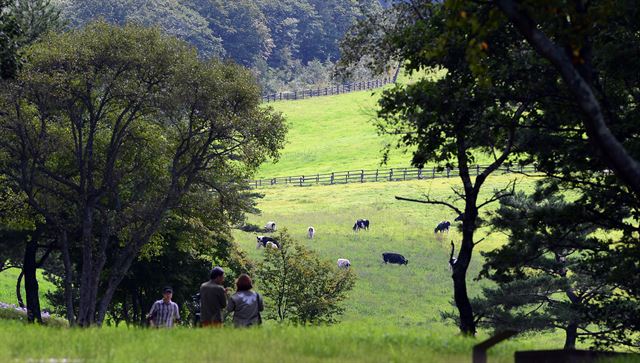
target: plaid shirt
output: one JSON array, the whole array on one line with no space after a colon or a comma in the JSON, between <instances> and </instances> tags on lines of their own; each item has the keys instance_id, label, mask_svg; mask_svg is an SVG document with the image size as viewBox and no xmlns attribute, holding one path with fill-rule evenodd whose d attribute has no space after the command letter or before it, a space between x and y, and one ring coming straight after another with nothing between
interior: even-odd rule
<instances>
[{"instance_id":1,"label":"plaid shirt","mask_svg":"<svg viewBox=\"0 0 640 363\"><path fill-rule=\"evenodd\" d=\"M156 327L172 327L173 325L174 319L180 319L179 310L178 305L171 301L168 303L166 303L162 300L158 300L153 304L151 309L149 313L151 316Z\"/></svg>"}]
</instances>

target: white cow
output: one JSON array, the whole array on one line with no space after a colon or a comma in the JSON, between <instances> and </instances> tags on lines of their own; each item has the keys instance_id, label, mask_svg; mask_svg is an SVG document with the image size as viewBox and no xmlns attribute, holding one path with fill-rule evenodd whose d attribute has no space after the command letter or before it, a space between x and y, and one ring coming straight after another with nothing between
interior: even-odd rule
<instances>
[{"instance_id":1,"label":"white cow","mask_svg":"<svg viewBox=\"0 0 640 363\"><path fill-rule=\"evenodd\" d=\"M266 244L265 248L270 248L277 249L279 248L277 244L273 243L275 242L268 241Z\"/></svg>"},{"instance_id":2,"label":"white cow","mask_svg":"<svg viewBox=\"0 0 640 363\"><path fill-rule=\"evenodd\" d=\"M264 227L266 231L276 231L276 223L274 221L270 221L266 223L265 227Z\"/></svg>"},{"instance_id":3,"label":"white cow","mask_svg":"<svg viewBox=\"0 0 640 363\"><path fill-rule=\"evenodd\" d=\"M350 261L347 259L339 258L337 261L337 266L340 268L349 268L351 265Z\"/></svg>"},{"instance_id":4,"label":"white cow","mask_svg":"<svg viewBox=\"0 0 640 363\"><path fill-rule=\"evenodd\" d=\"M308 229L307 237L310 239L313 239L315 234L315 230L313 226L309 226Z\"/></svg>"}]
</instances>

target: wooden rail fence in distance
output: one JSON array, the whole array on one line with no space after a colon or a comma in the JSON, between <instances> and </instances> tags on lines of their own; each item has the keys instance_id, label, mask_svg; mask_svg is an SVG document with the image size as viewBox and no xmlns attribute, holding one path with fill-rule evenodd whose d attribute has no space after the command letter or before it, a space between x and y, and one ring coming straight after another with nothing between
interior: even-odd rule
<instances>
[{"instance_id":1,"label":"wooden rail fence in distance","mask_svg":"<svg viewBox=\"0 0 640 363\"><path fill-rule=\"evenodd\" d=\"M436 167L424 168L398 168L361 170L357 170L294 176L290 176L251 180L249 185L254 188L291 185L292 186L331 185L337 184L358 183L388 181L399 181L457 177L459 174L459 168L447 168L440 170ZM536 173L535 166L505 166L498 169L499 172L506 173ZM477 165L470 168L469 172L473 176L480 174L487 166Z\"/></svg>"}]
</instances>

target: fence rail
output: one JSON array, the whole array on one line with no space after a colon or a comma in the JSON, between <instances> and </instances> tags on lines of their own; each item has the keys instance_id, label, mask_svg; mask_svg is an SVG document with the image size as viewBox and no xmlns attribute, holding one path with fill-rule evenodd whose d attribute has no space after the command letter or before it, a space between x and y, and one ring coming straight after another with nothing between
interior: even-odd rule
<instances>
[{"instance_id":1,"label":"fence rail","mask_svg":"<svg viewBox=\"0 0 640 363\"><path fill-rule=\"evenodd\" d=\"M427 168L410 168L399 168L360 170L356 170L317 174L280 177L254 180L250 181L250 186L254 188L291 185L296 186L329 185L340 184L372 182L418 180L440 178L447 178L459 176L459 168L451 168L439 169L435 167ZM497 172L508 173L533 173L538 172L534 166L519 166L515 167L505 166L498 169ZM472 176L476 176L489 166L477 165L469 168L469 171Z\"/></svg>"},{"instance_id":2,"label":"fence rail","mask_svg":"<svg viewBox=\"0 0 640 363\"><path fill-rule=\"evenodd\" d=\"M295 100L321 96L327 96L379 88L390 83L395 83L396 77L385 78L367 81L355 82L347 83L328 87L302 90L269 94L262 96L263 102L272 102L284 100Z\"/></svg>"}]
</instances>

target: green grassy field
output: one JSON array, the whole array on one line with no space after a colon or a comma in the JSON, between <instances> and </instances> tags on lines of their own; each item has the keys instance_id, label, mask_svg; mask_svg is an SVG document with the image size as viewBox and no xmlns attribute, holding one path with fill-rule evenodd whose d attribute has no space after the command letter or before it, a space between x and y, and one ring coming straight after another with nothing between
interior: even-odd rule
<instances>
[{"instance_id":1,"label":"green grassy field","mask_svg":"<svg viewBox=\"0 0 640 363\"><path fill-rule=\"evenodd\" d=\"M170 331L142 329L110 328L84 330L32 327L25 329L24 325L10 322L0 322L0 338L2 345L0 352L0 362L221 362L435 362L469 362L471 348L475 340L418 328L404 328L350 323L333 326L313 327L267 326L257 329L240 330L228 328L218 330L177 328ZM515 349L531 349L535 343L525 340L507 342L490 351L490 362L511 362Z\"/></svg>"},{"instance_id":2,"label":"green grassy field","mask_svg":"<svg viewBox=\"0 0 640 363\"><path fill-rule=\"evenodd\" d=\"M392 138L379 136L373 122L376 118L377 102L384 88L371 91L363 91L331 96L318 97L294 101L281 101L268 104L285 116L290 128L286 144L278 163L265 163L255 177L260 178L268 178L282 176L311 175L319 173L379 168L382 157L381 149L389 142L395 143ZM381 166L385 168L410 166L411 156L399 150L393 150L390 155L387 166ZM489 157L479 156L479 163L489 163ZM410 81L406 76L401 76L398 81L406 83ZM443 72L436 72L429 76L437 76Z\"/></svg>"},{"instance_id":3,"label":"green grassy field","mask_svg":"<svg viewBox=\"0 0 640 363\"><path fill-rule=\"evenodd\" d=\"M280 228L286 228L293 237L318 251L321 255L334 261L340 258L348 258L358 276L358 282L347 304L346 321L381 320L400 326L442 327L439 311L451 309L452 291L448 262L451 240L458 242L461 234L453 227L449 234L436 237L433 232L435 225L442 220L453 220L457 215L445 207L398 201L394 199L395 195L420 198L427 190L431 195L444 197L453 194L450 188L458 183L457 178L422 181L370 183L327 186L276 188L267 190L259 205L263 215L250 217L250 222L262 226L269 220L275 221ZM237 231L235 238L252 259L260 259L262 251L255 248L255 234ZM410 260L408 266L384 265L381 256L382 252L399 252ZM502 235L494 234L478 245L479 250L491 248L504 242ZM486 191L502 186L512 179L513 174L489 179ZM368 218L371 222L370 230L354 233L351 228L357 218ZM470 268L470 276L475 276L481 265L481 259L478 253ZM308 225L316 228L316 237L312 241L305 238ZM531 188L532 180L521 181L522 188ZM479 292L475 284L470 284L473 295Z\"/></svg>"}]
</instances>

